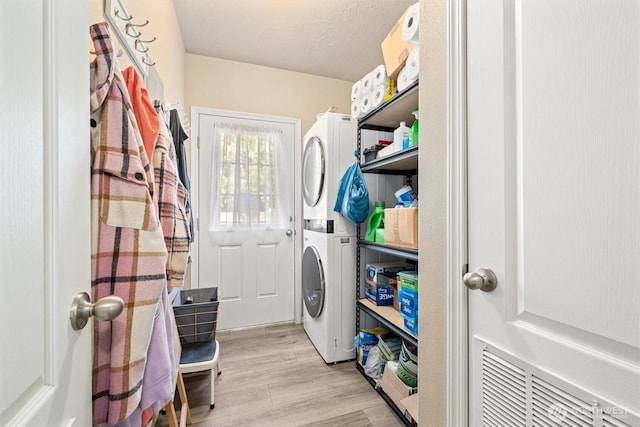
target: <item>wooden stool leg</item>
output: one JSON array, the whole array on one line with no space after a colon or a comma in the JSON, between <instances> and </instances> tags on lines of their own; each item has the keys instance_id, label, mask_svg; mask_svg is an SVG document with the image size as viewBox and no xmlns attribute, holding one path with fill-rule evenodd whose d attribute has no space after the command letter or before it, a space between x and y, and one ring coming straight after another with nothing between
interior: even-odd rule
<instances>
[{"instance_id":1,"label":"wooden stool leg","mask_svg":"<svg viewBox=\"0 0 640 427\"><path fill-rule=\"evenodd\" d=\"M181 426L184 427L184 425L189 425L192 423L191 418L186 392L183 379L182 371L178 368L177 387L179 396L182 403L181 412Z\"/></svg>"},{"instance_id":2,"label":"wooden stool leg","mask_svg":"<svg viewBox=\"0 0 640 427\"><path fill-rule=\"evenodd\" d=\"M164 408L166 412L167 417L169 424L170 427L180 427L178 423L177 416L174 406L174 402L172 399Z\"/></svg>"}]
</instances>

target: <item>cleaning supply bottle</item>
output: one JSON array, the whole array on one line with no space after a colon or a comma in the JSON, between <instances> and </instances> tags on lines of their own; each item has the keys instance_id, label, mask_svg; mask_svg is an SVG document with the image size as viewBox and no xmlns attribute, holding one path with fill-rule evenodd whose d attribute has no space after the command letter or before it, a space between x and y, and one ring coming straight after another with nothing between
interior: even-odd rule
<instances>
[{"instance_id":1,"label":"cleaning supply bottle","mask_svg":"<svg viewBox=\"0 0 640 427\"><path fill-rule=\"evenodd\" d=\"M368 226L367 231L365 235L365 240L373 242L377 241L376 240L376 230L381 227L383 223L384 217L385 201L376 201L373 211L369 214L368 221Z\"/></svg>"},{"instance_id":2,"label":"cleaning supply bottle","mask_svg":"<svg viewBox=\"0 0 640 427\"><path fill-rule=\"evenodd\" d=\"M413 146L418 145L419 135L419 123L418 119L419 115L418 112L418 108L417 108L412 111L412 113L415 117L415 120L411 128L410 142L410 146Z\"/></svg>"},{"instance_id":3,"label":"cleaning supply bottle","mask_svg":"<svg viewBox=\"0 0 640 427\"><path fill-rule=\"evenodd\" d=\"M393 143L394 147L394 151L399 151L405 148L408 148L410 140L410 129L406 126L406 122L402 121L397 129L394 130L394 141Z\"/></svg>"}]
</instances>

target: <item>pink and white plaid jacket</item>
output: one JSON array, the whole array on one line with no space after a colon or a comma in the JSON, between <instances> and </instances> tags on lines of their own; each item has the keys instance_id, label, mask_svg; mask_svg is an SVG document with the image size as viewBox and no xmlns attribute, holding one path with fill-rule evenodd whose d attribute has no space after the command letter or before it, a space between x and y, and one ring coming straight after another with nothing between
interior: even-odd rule
<instances>
[{"instance_id":1,"label":"pink and white plaid jacket","mask_svg":"<svg viewBox=\"0 0 640 427\"><path fill-rule=\"evenodd\" d=\"M124 420L139 406L148 348L157 308L163 292L166 292L166 266L167 252L153 200L154 172L146 155L130 104L126 87L116 66L107 23L100 23L89 27L97 58L92 64L91 103L92 149L91 184L92 234L92 297L94 301L108 295L118 295L125 301L124 313L111 322L94 322L93 388L93 424L115 424Z\"/></svg>"},{"instance_id":2,"label":"pink and white plaid jacket","mask_svg":"<svg viewBox=\"0 0 640 427\"><path fill-rule=\"evenodd\" d=\"M165 124L161 120L159 133L153 154L153 162L156 193L158 197L158 207L160 220L168 253L167 268L167 279L169 287L183 287L188 256L190 252L190 230L188 220L189 214L186 201L188 196L188 192L180 181L177 170L176 153L171 135Z\"/></svg>"}]
</instances>

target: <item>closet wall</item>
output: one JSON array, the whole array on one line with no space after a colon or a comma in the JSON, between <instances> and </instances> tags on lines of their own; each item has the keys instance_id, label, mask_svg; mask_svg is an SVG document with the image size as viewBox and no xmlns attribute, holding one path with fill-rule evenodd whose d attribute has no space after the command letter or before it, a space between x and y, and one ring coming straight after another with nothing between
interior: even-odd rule
<instances>
[{"instance_id":1,"label":"closet wall","mask_svg":"<svg viewBox=\"0 0 640 427\"><path fill-rule=\"evenodd\" d=\"M146 44L150 51L151 59L156 63L154 67L162 80L164 92L163 99L171 104L178 102L184 106L184 83L185 79L184 72L185 67L184 58L185 53L184 46L174 7L174 0L155 0L151 3L147 0L124 0L127 12L134 17L134 22L143 23L148 19L150 24L140 29L145 40L156 37L155 42ZM105 20L104 15L104 0L90 0L90 24ZM123 69L130 64L124 55L117 61ZM188 109L184 109L188 115Z\"/></svg>"},{"instance_id":2,"label":"closet wall","mask_svg":"<svg viewBox=\"0 0 640 427\"><path fill-rule=\"evenodd\" d=\"M336 106L336 112L350 114L350 98L352 82L322 77L233 61L190 54L186 54L185 65L185 102L187 107L196 106L300 118L302 137L315 121L317 114L325 111L332 106Z\"/></svg>"}]
</instances>

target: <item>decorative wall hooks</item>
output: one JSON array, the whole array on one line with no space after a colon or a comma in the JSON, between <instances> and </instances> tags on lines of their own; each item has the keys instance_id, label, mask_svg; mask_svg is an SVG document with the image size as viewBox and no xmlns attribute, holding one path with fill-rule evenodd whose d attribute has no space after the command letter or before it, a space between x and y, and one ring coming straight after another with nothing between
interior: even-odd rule
<instances>
[{"instance_id":1,"label":"decorative wall hooks","mask_svg":"<svg viewBox=\"0 0 640 427\"><path fill-rule=\"evenodd\" d=\"M136 22L133 16L127 12L124 4L124 0L105 0L105 16L126 52L143 79L147 79L149 72L149 67L155 66L155 62L151 60L149 53L149 47L145 46L152 43L156 40L155 36L150 39L146 40L142 38L142 33L140 29L145 27L149 24L149 20L144 20L144 22Z\"/></svg>"}]
</instances>

